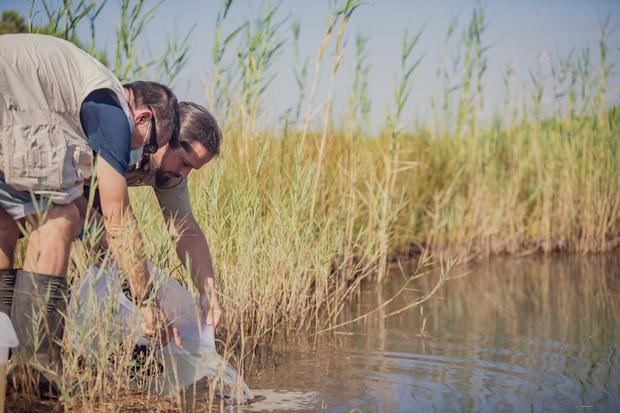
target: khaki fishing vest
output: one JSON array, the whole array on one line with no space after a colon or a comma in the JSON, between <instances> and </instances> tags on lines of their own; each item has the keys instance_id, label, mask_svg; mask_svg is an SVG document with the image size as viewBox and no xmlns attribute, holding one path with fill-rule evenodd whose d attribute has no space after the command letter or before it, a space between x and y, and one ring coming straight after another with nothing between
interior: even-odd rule
<instances>
[{"instance_id":1,"label":"khaki fishing vest","mask_svg":"<svg viewBox=\"0 0 620 413\"><path fill-rule=\"evenodd\" d=\"M94 58L70 42L50 36L34 34L10 34L0 36L0 169L3 173L6 183L19 190L50 197L54 203L67 204L82 195L83 182L92 176L93 153L87 144L87 139L80 122L80 111L82 103L91 92L104 88L111 92L127 116L132 129L134 124L122 85L109 69Z\"/></svg>"}]
</instances>

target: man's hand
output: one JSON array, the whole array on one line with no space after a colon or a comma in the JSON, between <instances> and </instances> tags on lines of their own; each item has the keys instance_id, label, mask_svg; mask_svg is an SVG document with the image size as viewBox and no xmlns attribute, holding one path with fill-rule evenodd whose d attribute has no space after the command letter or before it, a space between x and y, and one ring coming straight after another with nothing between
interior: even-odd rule
<instances>
[{"instance_id":1,"label":"man's hand","mask_svg":"<svg viewBox=\"0 0 620 413\"><path fill-rule=\"evenodd\" d=\"M206 320L206 324L216 327L221 317L222 313L217 297L217 294L214 289L211 289L211 297L207 297L207 294L202 294L200 297L200 304L203 316Z\"/></svg>"},{"instance_id":2,"label":"man's hand","mask_svg":"<svg viewBox=\"0 0 620 413\"><path fill-rule=\"evenodd\" d=\"M177 328L171 323L167 319L163 312L155 305L148 305L150 306L140 307L139 309L144 321L142 325L143 331L147 337L152 338L159 339L162 347L169 343L172 338L178 348L182 348L182 343L180 335Z\"/></svg>"}]
</instances>

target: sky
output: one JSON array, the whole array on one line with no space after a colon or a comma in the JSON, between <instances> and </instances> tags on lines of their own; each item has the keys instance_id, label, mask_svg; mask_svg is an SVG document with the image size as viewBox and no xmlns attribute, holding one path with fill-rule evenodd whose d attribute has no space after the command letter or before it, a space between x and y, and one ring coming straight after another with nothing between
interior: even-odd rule
<instances>
[{"instance_id":1,"label":"sky","mask_svg":"<svg viewBox=\"0 0 620 413\"><path fill-rule=\"evenodd\" d=\"M575 51L590 47L593 63L597 66L600 23L605 16L610 16L610 62L620 64L620 0L489 0L485 2L464 0L367 0L354 13L348 26L343 63L334 82L333 95L335 116L344 113L347 96L352 87L355 35L360 34L368 37L367 61L370 66L368 92L371 99L371 127L376 129L382 125L386 113L393 108L394 93L400 68L401 39L404 30L414 33L423 29L420 41L414 50L414 59L425 56L414 74L411 97L403 113L403 127L412 127L431 118L431 97L439 94L444 85L437 79L437 72L448 64L455 49L445 46L446 33L451 22L458 21L457 37L461 34L475 7L482 6L486 14L488 27L483 37L483 44L489 47L487 52L488 66L484 82L485 111L489 114L499 109L504 95L503 78L509 64L514 71L514 88L518 93L531 83L530 72L540 73L544 85L550 87L550 62ZM223 2L212 0L167 0L159 7L146 29L140 42L145 54L156 55L164 50L166 36L175 33L184 33L194 25L188 63L173 85L180 99L206 104L203 86L212 73L211 54L214 36L216 15ZM281 0L270 4L279 6L279 18L285 19L279 38L286 43L273 64L272 71L276 76L265 97L262 118L268 122L277 122L286 110L295 106L299 96L293 74L294 61L290 26L294 20L301 24L300 47L302 56L308 56L310 77L320 48L328 10L328 0ZM119 18L118 0L110 0L97 20L96 32L98 46L107 50L112 58ZM261 13L264 2L256 0L235 0L225 23L226 30L231 31L247 18L254 18ZM321 74L314 106L319 107L326 99L329 76L329 62ZM16 9L26 16L30 1L0 0L0 10ZM608 101L620 104L620 77L615 73L610 82ZM85 24L78 33L86 39L88 32ZM34 10L42 10L42 3L35 0ZM326 59L331 62L334 53L332 48ZM320 109L315 121L320 122ZM35 23L43 14L35 15ZM547 104L551 105L550 95Z\"/></svg>"}]
</instances>

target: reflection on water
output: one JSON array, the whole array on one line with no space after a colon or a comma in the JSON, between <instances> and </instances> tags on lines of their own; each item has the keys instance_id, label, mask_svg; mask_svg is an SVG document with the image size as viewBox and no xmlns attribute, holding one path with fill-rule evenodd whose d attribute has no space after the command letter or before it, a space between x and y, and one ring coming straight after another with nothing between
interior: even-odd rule
<instances>
[{"instance_id":1,"label":"reflection on water","mask_svg":"<svg viewBox=\"0 0 620 413\"><path fill-rule=\"evenodd\" d=\"M470 267L471 272L465 277L450 281L435 297L422 308L387 318L383 316L413 300L421 292L413 290L396 300L375 316L340 330L337 334L316 339L290 338L275 345L262 369L250 382L252 387L302 393L298 404L295 397L288 398L289 408L265 407L263 411L286 411L297 405L308 411L347 412L468 411L530 411L587 412L620 411L620 259L614 255L593 257L572 257L500 259ZM371 285L366 286L344 316L350 318L366 313L394 294L402 285L403 277L395 274L381 292ZM413 288L429 289L434 281L430 277Z\"/></svg>"}]
</instances>

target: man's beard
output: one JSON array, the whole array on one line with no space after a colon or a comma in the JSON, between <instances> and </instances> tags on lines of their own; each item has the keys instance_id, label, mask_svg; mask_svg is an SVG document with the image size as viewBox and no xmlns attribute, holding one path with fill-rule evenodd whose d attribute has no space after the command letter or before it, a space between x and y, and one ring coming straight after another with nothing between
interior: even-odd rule
<instances>
[{"instance_id":1,"label":"man's beard","mask_svg":"<svg viewBox=\"0 0 620 413\"><path fill-rule=\"evenodd\" d=\"M180 174L166 171L161 171L159 170L155 172L155 182L158 187L164 187L172 185L178 183L181 178L182 178Z\"/></svg>"},{"instance_id":2,"label":"man's beard","mask_svg":"<svg viewBox=\"0 0 620 413\"><path fill-rule=\"evenodd\" d=\"M181 177L181 175L175 172L163 170L165 162L164 163L165 154L159 154L157 153L150 157L150 164L151 170L155 171L155 179L156 185L160 187L164 187L178 183Z\"/></svg>"}]
</instances>

